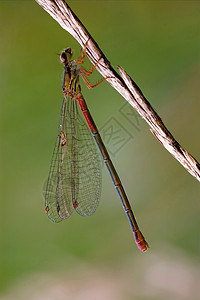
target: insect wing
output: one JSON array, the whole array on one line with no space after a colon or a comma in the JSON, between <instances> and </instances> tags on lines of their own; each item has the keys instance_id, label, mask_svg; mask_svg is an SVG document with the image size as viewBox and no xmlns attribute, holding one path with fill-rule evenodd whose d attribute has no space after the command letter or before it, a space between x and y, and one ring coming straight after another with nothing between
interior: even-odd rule
<instances>
[{"instance_id":1,"label":"insect wing","mask_svg":"<svg viewBox=\"0 0 200 300\"><path fill-rule=\"evenodd\" d=\"M60 121L59 132L54 150L47 184L45 194L45 209L48 216L53 222L59 222L69 217L72 213L74 209L73 205L72 196L71 173L71 157L70 153L72 137L71 139L70 135L70 131L68 135L66 131L67 124L66 117L66 101L64 100L61 113L61 119Z\"/></svg>"},{"instance_id":2,"label":"insect wing","mask_svg":"<svg viewBox=\"0 0 200 300\"><path fill-rule=\"evenodd\" d=\"M78 151L77 149L78 157L79 179L77 199L74 203L74 207L79 214L83 216L88 216L92 215L95 211L99 203L100 196L101 190L101 167L100 154L94 139L87 125L83 119L78 115L78 120L76 121L77 143Z\"/></svg>"}]
</instances>

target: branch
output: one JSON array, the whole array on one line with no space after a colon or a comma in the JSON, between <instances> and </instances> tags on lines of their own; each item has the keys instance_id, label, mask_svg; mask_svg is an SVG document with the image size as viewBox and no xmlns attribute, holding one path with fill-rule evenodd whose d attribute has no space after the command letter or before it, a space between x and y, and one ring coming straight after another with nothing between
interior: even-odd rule
<instances>
[{"instance_id":1,"label":"branch","mask_svg":"<svg viewBox=\"0 0 200 300\"><path fill-rule=\"evenodd\" d=\"M110 63L102 52L97 44L84 26L66 3L64 0L35 0L40 5L67 31L77 40L83 49L87 41L87 48L86 53L93 65L98 61L96 68L103 77L113 77L106 80L119 92L150 126L150 130L162 145L180 162L187 171L199 181L200 181L200 165L188 152L184 150L167 129L158 115L144 96L138 87L125 71L125 70L118 66L118 69L122 77L112 68Z\"/></svg>"}]
</instances>

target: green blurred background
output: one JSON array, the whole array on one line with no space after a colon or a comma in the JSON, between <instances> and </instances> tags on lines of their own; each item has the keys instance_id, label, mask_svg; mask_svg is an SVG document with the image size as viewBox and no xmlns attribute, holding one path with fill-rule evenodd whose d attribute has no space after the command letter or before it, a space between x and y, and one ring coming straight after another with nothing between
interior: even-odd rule
<instances>
[{"instance_id":1,"label":"green blurred background","mask_svg":"<svg viewBox=\"0 0 200 300\"><path fill-rule=\"evenodd\" d=\"M98 127L102 128L111 120L117 120L127 131L131 137L123 147L114 149L112 158L124 185L141 229L150 245L150 249L144 254L137 249L127 220L107 170L103 167L102 195L99 207L92 217L84 218L74 213L70 219L57 224L51 223L44 213L43 184L47 178L56 135L62 99L62 66L57 55L62 49L69 46L75 50L75 56L79 56L81 46L66 32L34 1L0 1L0 39L1 167L0 268L0 300L21 299L57 299L96 299L199 299L200 260L200 219L199 182L190 175L158 142L150 132L146 123L134 112L132 121L121 113L126 101L106 82L92 91L83 86L82 90ZM97 42L115 69L117 65L121 65L136 82L178 142L198 160L200 159L199 120L200 100L199 80L200 72L200 1L68 1L68 3ZM92 80L94 83L101 78L97 71Z\"/></svg>"}]
</instances>

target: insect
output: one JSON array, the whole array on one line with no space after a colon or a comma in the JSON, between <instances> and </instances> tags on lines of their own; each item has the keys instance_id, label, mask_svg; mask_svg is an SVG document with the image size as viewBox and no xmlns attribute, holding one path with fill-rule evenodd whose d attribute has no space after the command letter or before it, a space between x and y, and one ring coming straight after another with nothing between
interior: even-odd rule
<instances>
[{"instance_id":1,"label":"insect","mask_svg":"<svg viewBox=\"0 0 200 300\"><path fill-rule=\"evenodd\" d=\"M92 87L87 77L91 75L95 69L98 62L93 66L93 64L89 71L82 67L86 54L87 42L85 46L85 51L81 50L81 55L79 58L72 60L73 53L70 47L61 53L60 59L64 66L63 82L62 86L64 99L61 111L58 136L54 150L48 179L45 194L45 211L49 218L54 222L58 222L69 217L75 209L81 216L91 216L95 211L99 202L101 187L101 163L98 148L107 167L131 226L137 246L143 253L149 247L142 234L138 226L124 189L99 133L82 94L79 79L80 74L88 87L89 88L94 88L106 79L106 77ZM80 108L85 118L86 123L81 117L79 112Z\"/></svg>"}]
</instances>

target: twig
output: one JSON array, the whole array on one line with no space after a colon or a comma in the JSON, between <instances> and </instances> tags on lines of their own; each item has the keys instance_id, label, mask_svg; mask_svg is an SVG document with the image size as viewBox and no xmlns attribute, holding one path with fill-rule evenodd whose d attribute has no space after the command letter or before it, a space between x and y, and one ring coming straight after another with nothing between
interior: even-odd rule
<instances>
[{"instance_id":1,"label":"twig","mask_svg":"<svg viewBox=\"0 0 200 300\"><path fill-rule=\"evenodd\" d=\"M107 79L107 80L130 104L134 108L149 125L151 131L158 140L184 167L187 171L199 181L200 181L200 165L188 152L184 150L167 129L160 118L134 82L125 71L125 70L118 66L118 69L122 77L112 68L110 63L102 52L97 44L83 25L64 0L36 0L36 2L44 8L56 21L78 41L83 49L88 40L86 53L91 62L94 64L99 60L96 69L100 72L103 77L112 77Z\"/></svg>"}]
</instances>

